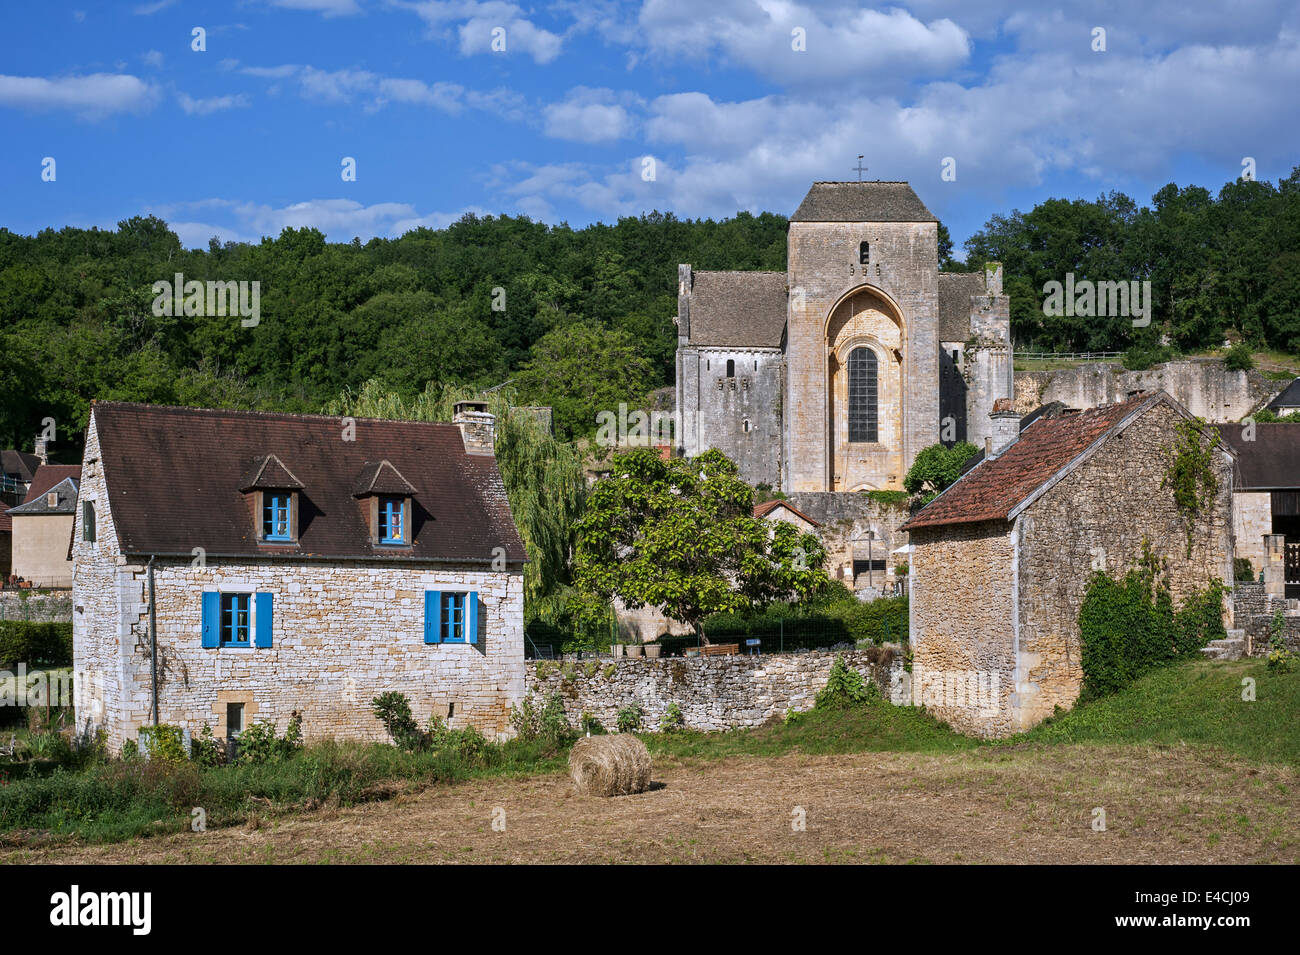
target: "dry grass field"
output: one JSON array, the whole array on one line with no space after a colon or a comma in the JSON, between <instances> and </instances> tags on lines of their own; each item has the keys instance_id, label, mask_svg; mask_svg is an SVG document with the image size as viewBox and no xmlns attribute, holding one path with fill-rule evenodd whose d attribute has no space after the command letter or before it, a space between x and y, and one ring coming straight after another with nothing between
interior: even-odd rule
<instances>
[{"instance_id":1,"label":"dry grass field","mask_svg":"<svg viewBox=\"0 0 1300 955\"><path fill-rule=\"evenodd\" d=\"M742 863L1293 863L1300 862L1300 776L1292 766L1261 764L1212 747L1029 744L940 754L881 752L730 757L718 760L657 755L651 792L607 799L577 796L563 774L484 779L423 789L350 808L254 815L243 826L102 845L32 843L0 849L0 861L11 863ZM1092 830L1094 806L1106 810L1106 832ZM795 831L796 806L806 811L806 831ZM496 808L504 809L505 831L492 828Z\"/></svg>"}]
</instances>

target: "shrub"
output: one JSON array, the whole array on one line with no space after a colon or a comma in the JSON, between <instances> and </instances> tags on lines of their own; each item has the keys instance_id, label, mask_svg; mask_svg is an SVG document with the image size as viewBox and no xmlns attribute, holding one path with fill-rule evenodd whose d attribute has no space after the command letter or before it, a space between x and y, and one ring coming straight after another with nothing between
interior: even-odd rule
<instances>
[{"instance_id":1,"label":"shrub","mask_svg":"<svg viewBox=\"0 0 1300 955\"><path fill-rule=\"evenodd\" d=\"M1281 673L1292 672L1295 662L1293 653L1287 649L1285 641L1285 620L1282 610L1278 608L1271 619L1269 627L1269 652L1267 658L1267 665L1270 670Z\"/></svg>"},{"instance_id":2,"label":"shrub","mask_svg":"<svg viewBox=\"0 0 1300 955\"><path fill-rule=\"evenodd\" d=\"M138 734L143 752L147 754L149 760L176 763L188 761L188 754L185 750L183 731L179 726L164 724L142 727Z\"/></svg>"},{"instance_id":3,"label":"shrub","mask_svg":"<svg viewBox=\"0 0 1300 955\"><path fill-rule=\"evenodd\" d=\"M966 461L980 450L974 445L962 440L949 448L941 444L934 444L922 449L915 458L904 479L904 486L910 494L921 495L920 503L927 503L957 480Z\"/></svg>"},{"instance_id":4,"label":"shrub","mask_svg":"<svg viewBox=\"0 0 1300 955\"><path fill-rule=\"evenodd\" d=\"M1124 352L1121 361L1124 368L1131 371L1137 371L1146 370L1157 364L1169 361L1174 357L1175 353L1173 348L1169 346L1152 346L1134 345Z\"/></svg>"},{"instance_id":5,"label":"shrub","mask_svg":"<svg viewBox=\"0 0 1300 955\"><path fill-rule=\"evenodd\" d=\"M619 733L633 733L639 731L642 727L645 713L639 703L634 703L618 710L616 724Z\"/></svg>"},{"instance_id":6,"label":"shrub","mask_svg":"<svg viewBox=\"0 0 1300 955\"><path fill-rule=\"evenodd\" d=\"M35 622L19 620L0 620L0 663L8 665L24 662L29 667L67 667L73 664L72 635L72 624L68 622ZM27 591L19 591L25 596Z\"/></svg>"},{"instance_id":7,"label":"shrub","mask_svg":"<svg viewBox=\"0 0 1300 955\"><path fill-rule=\"evenodd\" d=\"M409 701L405 694L395 691L388 691L372 699L372 712L384 725L395 745L407 751L413 751L423 748L426 738L419 728L411 713Z\"/></svg>"},{"instance_id":8,"label":"shrub","mask_svg":"<svg viewBox=\"0 0 1300 955\"><path fill-rule=\"evenodd\" d=\"M1079 616L1082 645L1081 664L1085 678L1081 699L1089 699L1115 692L1153 668L1196 654L1209 640L1226 636L1221 622L1223 586L1215 581L1204 591L1190 596L1181 610L1175 611L1166 581L1158 575L1158 562L1144 542L1144 555L1138 567L1119 580L1097 571L1089 582Z\"/></svg>"},{"instance_id":9,"label":"shrub","mask_svg":"<svg viewBox=\"0 0 1300 955\"><path fill-rule=\"evenodd\" d=\"M1250 371L1255 365L1253 355L1249 346L1244 342L1237 342L1228 349L1224 357L1224 364L1229 370L1240 371Z\"/></svg>"},{"instance_id":10,"label":"shrub","mask_svg":"<svg viewBox=\"0 0 1300 955\"><path fill-rule=\"evenodd\" d=\"M846 665L842 656L837 656L831 668L826 686L815 697L815 709L839 709L862 705L870 700L861 674L856 670Z\"/></svg>"},{"instance_id":11,"label":"shrub","mask_svg":"<svg viewBox=\"0 0 1300 955\"><path fill-rule=\"evenodd\" d=\"M869 500L879 505L886 506L900 506L906 503L910 497L906 490L871 490L866 492Z\"/></svg>"},{"instance_id":12,"label":"shrub","mask_svg":"<svg viewBox=\"0 0 1300 955\"><path fill-rule=\"evenodd\" d=\"M597 717L589 711L584 710L580 716L579 725L580 732L585 735L605 735L606 729Z\"/></svg>"},{"instance_id":13,"label":"shrub","mask_svg":"<svg viewBox=\"0 0 1300 955\"><path fill-rule=\"evenodd\" d=\"M510 723L522 741L541 740L549 746L563 745L574 735L563 706L563 701L558 693L552 693L539 709L530 693L519 706L511 708Z\"/></svg>"},{"instance_id":14,"label":"shrub","mask_svg":"<svg viewBox=\"0 0 1300 955\"><path fill-rule=\"evenodd\" d=\"M211 727L206 722L199 736L191 740L191 757L194 762L206 768L214 767L222 764L225 760L225 749L214 737Z\"/></svg>"},{"instance_id":15,"label":"shrub","mask_svg":"<svg viewBox=\"0 0 1300 955\"><path fill-rule=\"evenodd\" d=\"M670 702L667 707L663 716L660 721L660 731L667 733L677 732L686 728L683 714L677 702Z\"/></svg>"},{"instance_id":16,"label":"shrub","mask_svg":"<svg viewBox=\"0 0 1300 955\"><path fill-rule=\"evenodd\" d=\"M302 746L300 715L295 710L289 721L284 737L276 738L274 723L267 721L257 721L239 735L239 753L237 762L242 765L259 765L287 759L295 754Z\"/></svg>"},{"instance_id":17,"label":"shrub","mask_svg":"<svg viewBox=\"0 0 1300 955\"><path fill-rule=\"evenodd\" d=\"M1252 562L1247 558L1235 558L1234 563L1234 579L1238 582L1254 582L1256 578L1253 568Z\"/></svg>"}]
</instances>

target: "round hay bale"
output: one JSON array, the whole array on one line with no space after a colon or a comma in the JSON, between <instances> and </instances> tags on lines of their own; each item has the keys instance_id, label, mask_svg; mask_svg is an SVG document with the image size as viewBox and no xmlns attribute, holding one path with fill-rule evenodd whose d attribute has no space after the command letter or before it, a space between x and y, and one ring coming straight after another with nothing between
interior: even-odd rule
<instances>
[{"instance_id":1,"label":"round hay bale","mask_svg":"<svg viewBox=\"0 0 1300 955\"><path fill-rule=\"evenodd\" d=\"M580 793L602 796L626 795L644 792L649 784L652 762L644 743L631 734L616 735L583 737L574 744L569 759L569 769L576 787Z\"/></svg>"}]
</instances>

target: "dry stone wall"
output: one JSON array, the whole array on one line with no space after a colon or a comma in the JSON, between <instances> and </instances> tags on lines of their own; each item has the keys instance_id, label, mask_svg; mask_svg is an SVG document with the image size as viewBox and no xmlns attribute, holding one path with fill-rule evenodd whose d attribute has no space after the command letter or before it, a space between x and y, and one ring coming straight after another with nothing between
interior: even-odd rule
<instances>
[{"instance_id":1,"label":"dry stone wall","mask_svg":"<svg viewBox=\"0 0 1300 955\"><path fill-rule=\"evenodd\" d=\"M840 656L866 679L874 680L885 696L901 703L907 701L901 654L891 647L838 653L816 652L773 655L576 661L572 662L530 661L527 666L524 690L540 700L558 692L570 722L576 726L584 711L592 714L607 727L615 727L619 709L638 703L645 713L645 729L657 729L670 703L678 704L688 729L717 730L758 726L791 710L811 710L817 693L825 686L834 658Z\"/></svg>"},{"instance_id":2,"label":"dry stone wall","mask_svg":"<svg viewBox=\"0 0 1300 955\"><path fill-rule=\"evenodd\" d=\"M72 618L72 599L70 590L54 591L43 594L38 591L8 591L0 592L0 620L26 620L34 622L69 622Z\"/></svg>"}]
</instances>

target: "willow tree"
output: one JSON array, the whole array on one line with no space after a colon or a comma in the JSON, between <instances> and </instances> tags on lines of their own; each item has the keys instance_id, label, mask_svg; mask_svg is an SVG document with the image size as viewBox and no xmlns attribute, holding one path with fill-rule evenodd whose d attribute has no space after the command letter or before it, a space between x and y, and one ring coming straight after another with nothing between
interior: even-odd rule
<instances>
[{"instance_id":1,"label":"willow tree","mask_svg":"<svg viewBox=\"0 0 1300 955\"><path fill-rule=\"evenodd\" d=\"M571 445L556 440L533 410L513 404L514 392L503 389L482 396L465 387L429 384L425 391L409 399L371 379L357 392L347 390L325 408L328 415L439 422L451 421L456 401L485 399L496 418L494 451L511 508L529 557L524 574L525 602L537 602L568 582L575 523L583 507L585 491L581 454Z\"/></svg>"}]
</instances>

